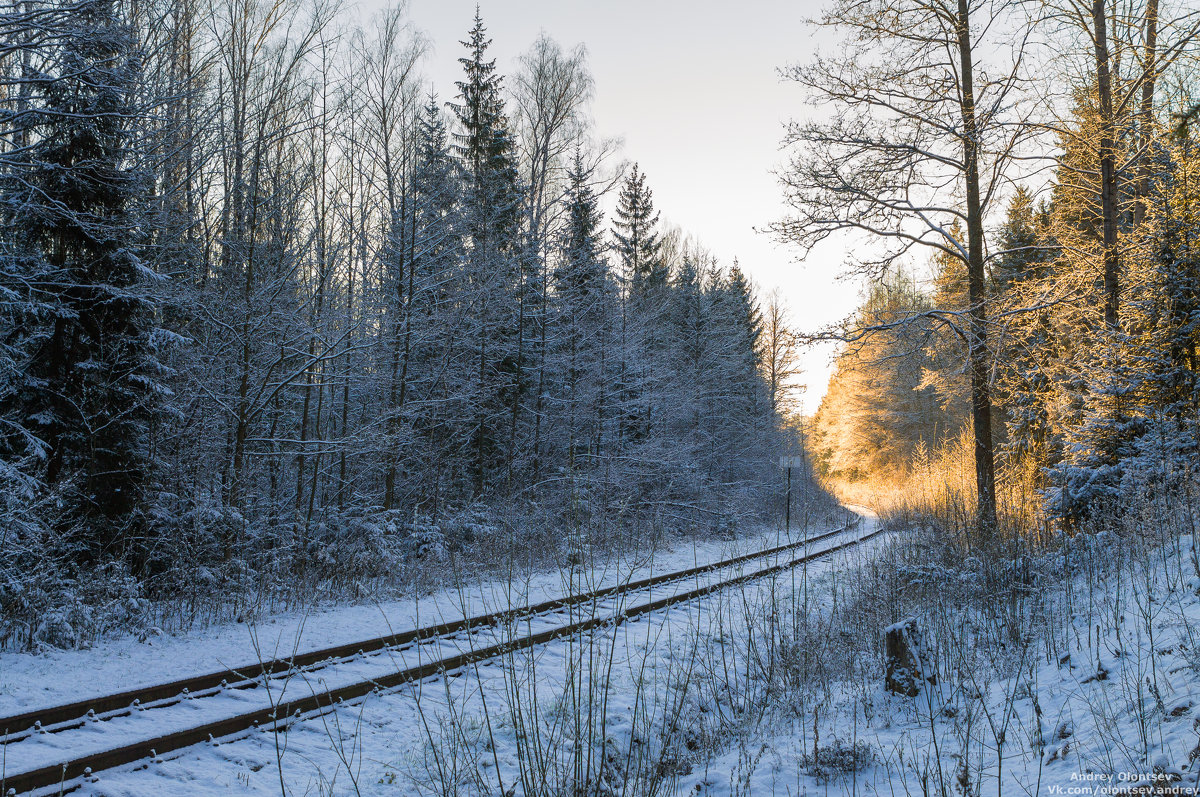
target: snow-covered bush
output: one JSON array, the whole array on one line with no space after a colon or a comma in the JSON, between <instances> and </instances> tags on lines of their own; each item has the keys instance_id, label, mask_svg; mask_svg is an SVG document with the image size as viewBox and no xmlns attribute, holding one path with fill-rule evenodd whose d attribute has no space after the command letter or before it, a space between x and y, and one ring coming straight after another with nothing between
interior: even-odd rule
<instances>
[{"instance_id":1,"label":"snow-covered bush","mask_svg":"<svg viewBox=\"0 0 1200 797\"><path fill-rule=\"evenodd\" d=\"M305 560L313 568L313 574L318 580L345 585L368 579L382 578L397 573L402 563L400 539L390 531L391 527L383 517L357 513L335 514L330 513L314 526L307 535Z\"/></svg>"},{"instance_id":2,"label":"snow-covered bush","mask_svg":"<svg viewBox=\"0 0 1200 797\"><path fill-rule=\"evenodd\" d=\"M874 754L870 745L863 741L851 742L835 737L832 741L818 747L811 753L804 755L801 761L801 768L809 775L820 780L827 780L834 777L861 771L873 762Z\"/></svg>"},{"instance_id":3,"label":"snow-covered bush","mask_svg":"<svg viewBox=\"0 0 1200 797\"><path fill-rule=\"evenodd\" d=\"M141 634L150 624L150 604L142 595L137 581L120 564L111 564L75 578L63 577L59 583L59 589L53 600L41 614L32 633L33 646L66 649L86 647L102 637L116 633Z\"/></svg>"},{"instance_id":4,"label":"snow-covered bush","mask_svg":"<svg viewBox=\"0 0 1200 797\"><path fill-rule=\"evenodd\" d=\"M41 647L74 648L87 645L105 634L116 632L140 632L150 621L149 607L141 587L124 561L96 561L85 566L78 564L72 550L64 549L63 540L70 537L40 522L45 505L54 503L56 494L39 491L36 484L17 469L0 463L0 650L27 650Z\"/></svg>"},{"instance_id":5,"label":"snow-covered bush","mask_svg":"<svg viewBox=\"0 0 1200 797\"><path fill-rule=\"evenodd\" d=\"M21 468L0 460L0 649L22 649L32 645L34 630L43 614L53 606L57 569L50 553L53 549L53 534L41 521L35 507L39 492L36 482L24 474Z\"/></svg>"},{"instance_id":6,"label":"snow-covered bush","mask_svg":"<svg viewBox=\"0 0 1200 797\"><path fill-rule=\"evenodd\" d=\"M139 583L122 563L110 563L83 570L68 564L43 558L35 565L18 568L6 567L0 585L0 649L36 649L45 647L63 649L86 647L98 639L114 633L142 633L153 623L150 603L144 597ZM5 558L12 563L10 550Z\"/></svg>"},{"instance_id":7,"label":"snow-covered bush","mask_svg":"<svg viewBox=\"0 0 1200 797\"><path fill-rule=\"evenodd\" d=\"M443 528L427 519L417 519L403 526L408 559L423 562L442 562L446 560L449 550L449 544ZM391 520L392 533L399 533L395 520Z\"/></svg>"}]
</instances>

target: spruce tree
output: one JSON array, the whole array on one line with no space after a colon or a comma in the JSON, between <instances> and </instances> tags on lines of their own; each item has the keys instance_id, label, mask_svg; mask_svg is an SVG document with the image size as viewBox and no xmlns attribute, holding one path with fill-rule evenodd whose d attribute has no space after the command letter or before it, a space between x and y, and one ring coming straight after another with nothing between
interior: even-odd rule
<instances>
[{"instance_id":1,"label":"spruce tree","mask_svg":"<svg viewBox=\"0 0 1200 797\"><path fill-rule=\"evenodd\" d=\"M955 330L961 330L969 305L967 268L961 259L943 252L936 252L931 259L933 275L932 303L940 318L946 322L937 324L926 332L928 339L925 354L928 359L924 366L923 386L932 389L942 407L950 414L955 406L970 406L970 387L957 363L961 363L967 354L962 338ZM960 224L954 223L951 235L961 236L963 231Z\"/></svg>"},{"instance_id":2,"label":"spruce tree","mask_svg":"<svg viewBox=\"0 0 1200 797\"><path fill-rule=\"evenodd\" d=\"M600 227L602 215L598 206L598 199L588 182L590 176L583 164L581 155L577 154L568 175L569 185L564 201L566 216L562 261L555 271L555 285L557 294L565 306L580 312L595 312L592 299L603 294L607 270L603 260Z\"/></svg>"},{"instance_id":3,"label":"spruce tree","mask_svg":"<svg viewBox=\"0 0 1200 797\"><path fill-rule=\"evenodd\" d=\"M1004 421L1004 437L1002 445L1009 453L1028 460L1025 464L1033 473L1050 464L1047 458L1059 445L1051 445L1050 406L1053 402L1053 386L1049 371L1051 356L1060 345L1052 331L1050 315L1045 308L1022 313L1021 309L1037 303L1038 295L1046 295L1044 282L1054 279L1054 244L1049 232L1049 208L1036 206L1031 192L1021 185L1010 200L1004 224L1000 227L991 277L995 314L1004 320L1000 326L1008 333L999 337L996 351L997 391Z\"/></svg>"},{"instance_id":4,"label":"spruce tree","mask_svg":"<svg viewBox=\"0 0 1200 797\"><path fill-rule=\"evenodd\" d=\"M609 327L615 306L615 297L604 258L600 227L602 218L598 200L589 183L591 175L584 166L582 156L577 153L568 175L569 185L564 201L566 218L564 227L561 260L554 272L554 296L557 307L555 345L562 364L562 379L566 397L568 437L568 466L575 467L580 453L599 454L602 443L603 424L608 412L608 385Z\"/></svg>"},{"instance_id":5,"label":"spruce tree","mask_svg":"<svg viewBox=\"0 0 1200 797\"><path fill-rule=\"evenodd\" d=\"M619 195L614 226L615 251L620 260L623 278L627 284L630 297L636 302L665 287L667 280L666 269L660 257L661 241L655 228L659 220L659 214L655 211L652 192L646 184L646 179L636 162L623 184Z\"/></svg>"},{"instance_id":6,"label":"spruce tree","mask_svg":"<svg viewBox=\"0 0 1200 797\"><path fill-rule=\"evenodd\" d=\"M705 294L710 265L705 254L686 250L671 281L666 316L669 323L664 348L667 352L680 386L687 386L693 391L699 391L702 385L710 318L708 298ZM699 423L698 410L693 408L692 417L685 422L692 427Z\"/></svg>"},{"instance_id":7,"label":"spruce tree","mask_svg":"<svg viewBox=\"0 0 1200 797\"><path fill-rule=\"evenodd\" d=\"M1092 515L1123 512L1127 488L1142 489L1147 482L1163 486L1185 479L1200 451L1200 429L1196 420L1200 402L1197 354L1200 346L1200 225L1196 210L1200 203L1200 157L1193 142L1184 139L1169 149L1157 145L1145 156L1154 167L1147 198L1148 223L1143 227L1145 254L1138 271L1136 286L1122 316L1130 332L1114 336L1104 352L1106 369L1090 372L1079 421L1063 430L1065 455L1049 472L1052 488L1046 510L1071 522Z\"/></svg>"},{"instance_id":8,"label":"spruce tree","mask_svg":"<svg viewBox=\"0 0 1200 797\"><path fill-rule=\"evenodd\" d=\"M463 255L462 170L451 153L445 124L436 99L431 97L425 108L418 130L417 163L413 179L412 260L417 278L409 297L419 305L419 311L429 316L430 323L453 300Z\"/></svg>"},{"instance_id":9,"label":"spruce tree","mask_svg":"<svg viewBox=\"0 0 1200 797\"><path fill-rule=\"evenodd\" d=\"M719 437L716 443L724 458L722 478L728 482L738 480L762 451L763 433L770 429L770 423L764 423L768 400L760 369L760 345L763 335L763 319L752 285L736 260L727 274L716 279L712 285L713 307L707 333L712 351L708 379L714 383L711 389L717 400L713 414Z\"/></svg>"},{"instance_id":10,"label":"spruce tree","mask_svg":"<svg viewBox=\"0 0 1200 797\"><path fill-rule=\"evenodd\" d=\"M997 243L999 251L991 269L992 290L998 294L1002 294L1015 284L1041 275L1050 256L1050 248L1047 240L1048 210L1036 208L1032 192L1020 185L1008 205L1005 223L1001 226Z\"/></svg>"},{"instance_id":11,"label":"spruce tree","mask_svg":"<svg viewBox=\"0 0 1200 797\"><path fill-rule=\"evenodd\" d=\"M1148 210L1157 223L1148 243L1153 247L1140 296L1130 303L1137 333L1134 343L1135 362L1143 380L1139 394L1146 415L1169 418L1180 425L1171 434L1185 433L1189 446L1198 447L1196 421L1200 407L1200 234L1200 146L1186 138L1170 149L1155 148L1145 160L1154 166Z\"/></svg>"},{"instance_id":12,"label":"spruce tree","mask_svg":"<svg viewBox=\"0 0 1200 797\"><path fill-rule=\"evenodd\" d=\"M414 179L414 245L413 268L419 280L409 294L416 307L411 312L411 326L420 332L413 343L411 356L418 371L418 400L424 401L424 412L414 412L419 439L423 444L420 461L434 466L415 469L424 481L429 502L436 508L439 504L443 472L470 460L464 448L468 435L453 420L473 417L462 379L471 377L449 364L468 361L473 345L460 334L463 314L469 306L469 285L464 274L464 220L462 170L452 155L443 117L432 98L420 126L417 170Z\"/></svg>"},{"instance_id":13,"label":"spruce tree","mask_svg":"<svg viewBox=\"0 0 1200 797\"><path fill-rule=\"evenodd\" d=\"M458 59L464 70L464 80L455 83L459 93L458 101L450 105L462 129L455 136L455 150L462 162L468 182L468 201L471 206L468 228L473 248L484 250L481 254L496 252L511 254L516 247L521 194L519 190L513 139L505 112L505 103L501 92L502 77L496 73L496 61L485 58L491 44L477 6L473 27L467 41L461 42L470 54Z\"/></svg>"},{"instance_id":14,"label":"spruce tree","mask_svg":"<svg viewBox=\"0 0 1200 797\"><path fill-rule=\"evenodd\" d=\"M652 193L636 162L622 184L613 226L613 250L617 257L624 294L621 323L622 357L618 387L622 409L621 437L632 442L643 440L650 435L653 411L649 396L643 388L654 381L653 364L665 333L660 316L667 301L668 270L662 256L662 241L656 229L660 215L654 209Z\"/></svg>"},{"instance_id":15,"label":"spruce tree","mask_svg":"<svg viewBox=\"0 0 1200 797\"><path fill-rule=\"evenodd\" d=\"M82 562L122 555L137 565L141 552L145 488L149 474L146 434L157 404L156 366L151 349L152 310L140 285L144 268L139 250L148 184L137 164L134 123L142 116L132 104L141 76L134 37L110 0L88 0L58 17L61 35L52 38L42 67L28 77L33 90L21 119L28 144L11 153L0 179L0 212L4 216L5 292L43 310L10 320L2 336L19 358L16 389L2 396L4 416L14 416L41 441L40 479L58 494L62 509L54 524ZM4 458L22 457L30 442L10 434L4 439Z\"/></svg>"},{"instance_id":16,"label":"spruce tree","mask_svg":"<svg viewBox=\"0 0 1200 797\"><path fill-rule=\"evenodd\" d=\"M723 302L730 317L732 336L730 343L737 391L749 404L745 408L747 412L757 413L759 409L759 360L760 344L763 334L763 318L753 287L736 259L722 285Z\"/></svg>"},{"instance_id":17,"label":"spruce tree","mask_svg":"<svg viewBox=\"0 0 1200 797\"><path fill-rule=\"evenodd\" d=\"M472 30L463 45L469 54L459 59L464 69L465 79L456 83L459 99L451 105L461 128L455 136L455 148L465 175L465 230L468 242L466 275L473 293L477 372L475 421L471 435L473 488L476 494L483 493L489 473L503 463L502 441L504 420L513 413L524 389L521 358L522 312L519 220L521 196L513 144L501 92L502 78L495 72L495 60L485 58L490 43L477 6ZM510 465L515 454L510 448L507 455Z\"/></svg>"},{"instance_id":18,"label":"spruce tree","mask_svg":"<svg viewBox=\"0 0 1200 797\"><path fill-rule=\"evenodd\" d=\"M385 286L392 318L392 356L387 429L392 441L384 477L384 509L393 509L397 502L397 478L402 459L398 435L406 424L404 416L417 369L429 370L437 346L448 341L429 338L428 333L449 309L462 252L459 231L460 202L459 171L449 150L447 131L437 99L431 95L416 126L416 160L404 216L397 212L381 256ZM441 424L424 423L421 430L428 443L444 456Z\"/></svg>"}]
</instances>

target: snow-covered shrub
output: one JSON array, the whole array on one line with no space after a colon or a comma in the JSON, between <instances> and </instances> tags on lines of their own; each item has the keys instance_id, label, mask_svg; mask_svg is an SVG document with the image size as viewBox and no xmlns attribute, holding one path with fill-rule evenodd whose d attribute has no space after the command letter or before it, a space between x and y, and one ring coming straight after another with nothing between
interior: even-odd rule
<instances>
[{"instance_id":1,"label":"snow-covered shrub","mask_svg":"<svg viewBox=\"0 0 1200 797\"><path fill-rule=\"evenodd\" d=\"M0 648L23 649L46 647L64 649L86 647L98 639L113 633L143 633L152 623L150 604L143 596L140 585L123 563L110 563L82 570L58 561L43 559L37 566L24 570L21 577L9 572L0 584Z\"/></svg>"},{"instance_id":2,"label":"snow-covered shrub","mask_svg":"<svg viewBox=\"0 0 1200 797\"><path fill-rule=\"evenodd\" d=\"M1089 419L1067 447L1065 460L1047 469L1046 474L1049 486L1042 490L1044 510L1049 517L1075 522L1086 519L1094 526L1121 514L1132 504L1173 492L1192 474L1200 445L1198 425L1177 415L1113 418L1102 414Z\"/></svg>"},{"instance_id":3,"label":"snow-covered shrub","mask_svg":"<svg viewBox=\"0 0 1200 797\"><path fill-rule=\"evenodd\" d=\"M0 649L24 650L34 646L34 634L45 616L55 608L54 585L54 568L47 561L26 564L15 562L18 558L11 549L4 552L5 566L0 571Z\"/></svg>"},{"instance_id":4,"label":"snow-covered shrub","mask_svg":"<svg viewBox=\"0 0 1200 797\"><path fill-rule=\"evenodd\" d=\"M307 539L306 560L319 580L344 585L368 579L382 578L397 574L402 565L401 542L387 516L349 512L344 514L328 514L309 531Z\"/></svg>"},{"instance_id":5,"label":"snow-covered shrub","mask_svg":"<svg viewBox=\"0 0 1200 797\"><path fill-rule=\"evenodd\" d=\"M443 529L426 518L421 518L404 525L406 557L409 561L432 562L444 562L449 552L447 537ZM398 533L394 521L392 521L392 533Z\"/></svg>"},{"instance_id":6,"label":"snow-covered shrub","mask_svg":"<svg viewBox=\"0 0 1200 797\"><path fill-rule=\"evenodd\" d=\"M289 553L281 546L264 544L257 531L236 508L224 506L218 497L202 494L184 497L161 492L148 509L150 526L156 531L144 567L143 577L147 595L154 604L159 621L169 629L182 630L201 624L242 616L272 582L283 581L276 574L287 571L290 562L281 566L277 562Z\"/></svg>"},{"instance_id":7,"label":"snow-covered shrub","mask_svg":"<svg viewBox=\"0 0 1200 797\"><path fill-rule=\"evenodd\" d=\"M144 630L150 619L149 607L137 582L126 563L113 561L79 565L72 550L64 549L63 540L71 538L39 521L49 504L52 511L55 494L42 492L18 470L0 462L0 649L27 650L39 647L72 648L87 645L107 632Z\"/></svg>"},{"instance_id":8,"label":"snow-covered shrub","mask_svg":"<svg viewBox=\"0 0 1200 797\"><path fill-rule=\"evenodd\" d=\"M85 644L115 633L130 633L142 635L151 621L151 605L143 594L141 585L124 562L113 562L87 571L78 575L75 603L69 607L68 618L80 636L79 642Z\"/></svg>"},{"instance_id":9,"label":"snow-covered shrub","mask_svg":"<svg viewBox=\"0 0 1200 797\"><path fill-rule=\"evenodd\" d=\"M37 482L26 475L18 465L0 460L0 649L24 649L33 645L33 633L43 615L54 607L58 568L55 562L54 534L41 520L37 507L39 491Z\"/></svg>"},{"instance_id":10,"label":"snow-covered shrub","mask_svg":"<svg viewBox=\"0 0 1200 797\"><path fill-rule=\"evenodd\" d=\"M155 530L155 543L150 548L146 569L153 594L157 597L199 596L230 587L220 576L221 571L231 566L232 560L242 558L245 554L243 541L247 535L245 518L234 508L225 506L216 497L204 495L185 498L165 493L159 495L149 508L149 522Z\"/></svg>"},{"instance_id":11,"label":"snow-covered shrub","mask_svg":"<svg viewBox=\"0 0 1200 797\"><path fill-rule=\"evenodd\" d=\"M874 759L874 754L870 745L864 741L851 742L837 738L823 745L819 745L814 751L803 756L800 763L803 770L811 776L820 780L825 780L841 775L851 774L865 769Z\"/></svg>"}]
</instances>

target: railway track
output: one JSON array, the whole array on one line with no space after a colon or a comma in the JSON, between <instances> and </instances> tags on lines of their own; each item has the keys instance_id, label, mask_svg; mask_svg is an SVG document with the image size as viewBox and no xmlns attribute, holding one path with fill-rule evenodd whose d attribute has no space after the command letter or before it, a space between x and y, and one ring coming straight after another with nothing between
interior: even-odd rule
<instances>
[{"instance_id":1,"label":"railway track","mask_svg":"<svg viewBox=\"0 0 1200 797\"><path fill-rule=\"evenodd\" d=\"M855 523L799 541L701 566L525 606L253 664L32 711L0 719L0 761L13 762L10 749L34 738L61 737L70 751L72 734L84 734L91 738L107 724L117 725L122 718L144 719L148 713L182 704L192 711L207 698L266 688L266 705L226 715L86 753L67 752L59 761L14 772L0 771L0 794L59 794L75 790L103 770L144 761L148 764L166 755L197 744L237 737L260 728L282 732L294 721L315 716L370 693L393 688L610 624L620 623L742 583L759 579L853 546L882 532L877 531L832 543L833 538L849 533ZM550 619L575 607L589 605L594 609L585 619L532 631L479 647L452 651L416 663L396 665L392 656L436 643L453 644L463 637L511 627L512 622ZM595 611L600 603L707 575L805 548L803 555L687 589L607 612ZM284 700L288 678L334 668L354 668L355 663L373 660L377 671L361 678L349 673L343 684ZM271 685L280 682L285 685L273 695Z\"/></svg>"}]
</instances>

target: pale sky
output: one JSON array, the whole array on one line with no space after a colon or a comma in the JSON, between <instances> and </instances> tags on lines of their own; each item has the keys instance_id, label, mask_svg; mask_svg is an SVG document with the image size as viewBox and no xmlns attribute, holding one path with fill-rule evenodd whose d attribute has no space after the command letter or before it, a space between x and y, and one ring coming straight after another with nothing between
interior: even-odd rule
<instances>
[{"instance_id":1,"label":"pale sky","mask_svg":"<svg viewBox=\"0 0 1200 797\"><path fill-rule=\"evenodd\" d=\"M500 73L515 72L515 60L543 30L567 49L583 42L596 86L592 111L598 135L623 137L622 157L640 164L663 218L695 236L726 265L736 257L765 294L778 286L798 326L809 331L849 314L857 303L858 285L834 281L844 254L838 249L820 251L803 264L795 263L794 252L755 231L783 215L780 187L771 171L785 159L779 148L784 122L807 112L798 87L780 80L777 68L810 59L815 45L804 20L819 13L821 0L538 0L482 0L480 7ZM452 100L462 70L457 61L474 16L475 0L410 0L409 18L433 43L423 70L442 100ZM828 380L828 348L805 354L805 412L814 412Z\"/></svg>"}]
</instances>

